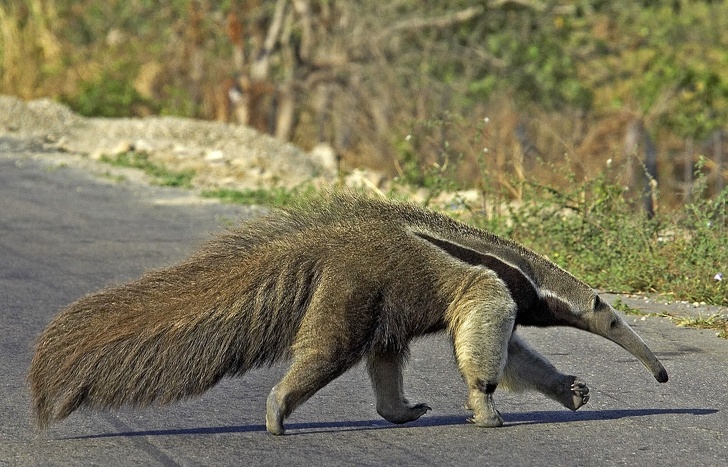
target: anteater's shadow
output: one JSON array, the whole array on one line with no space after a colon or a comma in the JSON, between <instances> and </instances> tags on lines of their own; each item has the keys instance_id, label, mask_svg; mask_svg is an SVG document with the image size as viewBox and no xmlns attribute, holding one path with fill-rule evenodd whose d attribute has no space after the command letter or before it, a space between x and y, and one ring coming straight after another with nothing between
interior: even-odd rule
<instances>
[{"instance_id":1,"label":"anteater's shadow","mask_svg":"<svg viewBox=\"0 0 728 467\"><path fill-rule=\"evenodd\" d=\"M519 413L503 413L505 424L501 429L523 425L608 420L655 415L707 415L717 413L718 409L635 409L584 411L573 412L561 410L555 411L534 411ZM395 425L382 419L370 420L291 423L286 423L286 436L321 432L333 432L426 427L467 425L468 423L463 415L445 415L443 416L425 416L414 422L403 425ZM198 435L230 434L234 433L263 432L267 429L264 424L249 425L148 430L136 431L128 431L62 438L66 439L86 439L120 437L155 436Z\"/></svg>"}]
</instances>

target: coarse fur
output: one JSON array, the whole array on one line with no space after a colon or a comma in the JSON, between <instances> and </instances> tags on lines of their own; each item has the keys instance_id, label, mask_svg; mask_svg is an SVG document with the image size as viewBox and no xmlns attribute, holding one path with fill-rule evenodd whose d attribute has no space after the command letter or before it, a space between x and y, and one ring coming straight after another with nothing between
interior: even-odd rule
<instances>
[{"instance_id":1,"label":"coarse fur","mask_svg":"<svg viewBox=\"0 0 728 467\"><path fill-rule=\"evenodd\" d=\"M394 424L415 420L430 409L426 404L411 404L402 389L402 371L412 339L445 329L452 338L456 361L469 390L468 405L474 412L471 421L480 426L501 426L503 421L491 398L497 386L537 390L575 411L588 400L588 387L576 377L562 374L514 333L517 325L570 325L607 337L636 355L661 382L668 380L665 370L641 340L591 288L551 262L517 244L423 208L356 195L332 193L250 221L213 239L187 260L166 269L149 272L134 281L86 295L60 312L38 339L29 377L37 422L42 429L82 407L111 408L164 404L203 393L226 376L233 376L282 360L292 360L289 371L267 397L266 426L271 433L283 434L283 422L299 404L361 360L365 358L376 398L377 412Z\"/></svg>"}]
</instances>

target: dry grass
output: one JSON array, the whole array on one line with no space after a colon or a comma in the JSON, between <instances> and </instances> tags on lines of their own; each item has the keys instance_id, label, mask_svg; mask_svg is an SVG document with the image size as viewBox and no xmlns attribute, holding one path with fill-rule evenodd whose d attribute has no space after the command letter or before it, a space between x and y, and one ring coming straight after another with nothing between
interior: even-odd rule
<instances>
[{"instance_id":1,"label":"dry grass","mask_svg":"<svg viewBox=\"0 0 728 467\"><path fill-rule=\"evenodd\" d=\"M44 78L62 66L62 53L60 41L55 32L59 22L54 0L29 0L25 3L9 2L0 5L0 37L3 92L26 98L32 98L49 91L45 87Z\"/></svg>"}]
</instances>

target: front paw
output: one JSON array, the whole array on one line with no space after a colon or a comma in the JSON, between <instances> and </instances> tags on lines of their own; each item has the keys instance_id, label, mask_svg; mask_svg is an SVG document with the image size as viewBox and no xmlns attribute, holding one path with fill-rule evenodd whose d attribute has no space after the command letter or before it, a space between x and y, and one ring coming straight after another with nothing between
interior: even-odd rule
<instances>
[{"instance_id":1,"label":"front paw","mask_svg":"<svg viewBox=\"0 0 728 467\"><path fill-rule=\"evenodd\" d=\"M468 400L468 404L472 409L474 413L472 417L467 421L481 427L500 427L505 423L500 413L496 408L494 403L492 394L485 394L477 390L471 390Z\"/></svg>"},{"instance_id":2,"label":"front paw","mask_svg":"<svg viewBox=\"0 0 728 467\"><path fill-rule=\"evenodd\" d=\"M589 398L589 389L584 382L575 377L571 377L572 379L568 395L563 402L566 407L572 410L576 410L588 402Z\"/></svg>"},{"instance_id":3,"label":"front paw","mask_svg":"<svg viewBox=\"0 0 728 467\"><path fill-rule=\"evenodd\" d=\"M478 414L471 417L467 419L467 421L474 424L479 427L487 427L485 428L499 427L503 426L504 422L503 418L498 410L493 410L495 411L489 413L483 414Z\"/></svg>"}]
</instances>

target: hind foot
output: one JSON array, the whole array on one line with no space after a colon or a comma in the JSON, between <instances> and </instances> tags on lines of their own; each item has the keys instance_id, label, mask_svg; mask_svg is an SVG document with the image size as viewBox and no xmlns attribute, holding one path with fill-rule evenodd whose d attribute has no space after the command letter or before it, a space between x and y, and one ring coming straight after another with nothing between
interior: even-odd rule
<instances>
[{"instance_id":1,"label":"hind foot","mask_svg":"<svg viewBox=\"0 0 728 467\"><path fill-rule=\"evenodd\" d=\"M283 435L285 431L283 424L284 413L278 401L276 393L276 386L271 391L267 399L266 406L266 428L268 432L274 435Z\"/></svg>"},{"instance_id":2,"label":"hind foot","mask_svg":"<svg viewBox=\"0 0 728 467\"><path fill-rule=\"evenodd\" d=\"M432 409L428 405L423 403L415 404L410 404L404 399L403 404L392 407L376 405L378 414L391 423L401 424L413 421L419 418Z\"/></svg>"}]
</instances>

